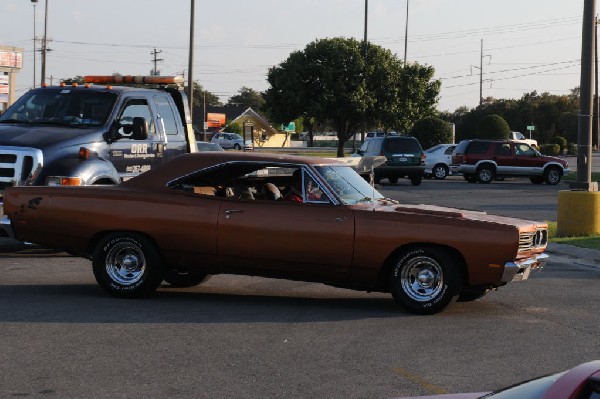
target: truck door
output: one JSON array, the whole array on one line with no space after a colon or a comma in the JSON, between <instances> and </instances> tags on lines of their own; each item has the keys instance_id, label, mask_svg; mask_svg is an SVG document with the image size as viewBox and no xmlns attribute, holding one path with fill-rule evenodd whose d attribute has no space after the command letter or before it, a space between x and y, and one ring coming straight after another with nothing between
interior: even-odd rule
<instances>
[{"instance_id":1,"label":"truck door","mask_svg":"<svg viewBox=\"0 0 600 399\"><path fill-rule=\"evenodd\" d=\"M146 98L130 98L125 101L116 122L122 125L118 128L119 138L110 144L109 154L111 161L120 175L121 182L151 169L157 165L160 154L162 140L157 132L155 119ZM148 136L147 140L136 140L126 137L130 135L128 127L132 125L134 117L143 117L146 121L148 125Z\"/></svg>"},{"instance_id":2,"label":"truck door","mask_svg":"<svg viewBox=\"0 0 600 399\"><path fill-rule=\"evenodd\" d=\"M170 95L165 93L153 96L153 100L157 116L157 128L164 140L163 147L161 152L162 156L158 161L163 162L169 159L187 152L187 143L184 126L178 113L175 105Z\"/></svg>"}]
</instances>

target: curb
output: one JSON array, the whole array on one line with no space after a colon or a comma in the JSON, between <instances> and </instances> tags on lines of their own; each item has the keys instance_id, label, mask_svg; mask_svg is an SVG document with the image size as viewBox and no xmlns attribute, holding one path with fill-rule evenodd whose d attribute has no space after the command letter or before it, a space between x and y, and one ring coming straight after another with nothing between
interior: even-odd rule
<instances>
[{"instance_id":1,"label":"curb","mask_svg":"<svg viewBox=\"0 0 600 399\"><path fill-rule=\"evenodd\" d=\"M572 245L550 242L547 247L546 252L550 254L563 255L575 258L583 259L600 264L600 250L596 250L592 249L577 247Z\"/></svg>"}]
</instances>

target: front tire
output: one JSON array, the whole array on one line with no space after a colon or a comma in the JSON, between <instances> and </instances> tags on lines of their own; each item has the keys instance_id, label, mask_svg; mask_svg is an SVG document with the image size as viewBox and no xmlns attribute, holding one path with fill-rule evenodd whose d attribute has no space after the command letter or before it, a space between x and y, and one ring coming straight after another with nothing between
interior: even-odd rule
<instances>
[{"instance_id":1,"label":"front tire","mask_svg":"<svg viewBox=\"0 0 600 399\"><path fill-rule=\"evenodd\" d=\"M544 178L545 182L549 185L556 185L560 182L562 177L562 173L560 169L556 167L548 167L544 173Z\"/></svg>"},{"instance_id":2,"label":"front tire","mask_svg":"<svg viewBox=\"0 0 600 399\"><path fill-rule=\"evenodd\" d=\"M446 178L448 175L449 171L447 166L443 164L436 164L432 170L434 178L438 180L442 180Z\"/></svg>"},{"instance_id":3,"label":"front tire","mask_svg":"<svg viewBox=\"0 0 600 399\"><path fill-rule=\"evenodd\" d=\"M234 143L234 149L237 150L241 150L241 146L240 145L236 143L235 145Z\"/></svg>"},{"instance_id":4,"label":"front tire","mask_svg":"<svg viewBox=\"0 0 600 399\"><path fill-rule=\"evenodd\" d=\"M133 298L145 296L155 291L163 279L164 271L159 252L149 239L137 233L125 232L121 232L108 235L97 244L92 259L93 270L97 283L110 295L123 298Z\"/></svg>"},{"instance_id":5,"label":"front tire","mask_svg":"<svg viewBox=\"0 0 600 399\"><path fill-rule=\"evenodd\" d=\"M424 246L411 249L398 257L392 269L390 285L391 292L395 301L412 313L428 315L438 313L458 298L462 279L454 256L447 251L439 248Z\"/></svg>"}]
</instances>

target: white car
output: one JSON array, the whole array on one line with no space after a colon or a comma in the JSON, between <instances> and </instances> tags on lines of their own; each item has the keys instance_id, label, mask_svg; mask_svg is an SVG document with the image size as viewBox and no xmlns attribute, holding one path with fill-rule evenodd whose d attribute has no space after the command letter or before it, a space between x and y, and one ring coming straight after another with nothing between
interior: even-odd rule
<instances>
[{"instance_id":1,"label":"white car","mask_svg":"<svg viewBox=\"0 0 600 399\"><path fill-rule=\"evenodd\" d=\"M445 179L451 172L450 166L452 159L452 154L457 144L439 144L426 150L425 151L426 158L425 161L425 168L424 173L425 177L432 177L439 180Z\"/></svg>"},{"instance_id":2,"label":"white car","mask_svg":"<svg viewBox=\"0 0 600 399\"><path fill-rule=\"evenodd\" d=\"M537 140L532 139L528 139L521 133L512 131L510 134L510 138L515 141L523 142L528 144L536 149L538 149L538 145Z\"/></svg>"},{"instance_id":3,"label":"white car","mask_svg":"<svg viewBox=\"0 0 600 399\"><path fill-rule=\"evenodd\" d=\"M215 133L211 140L211 143L215 143L219 145L224 149L230 149L241 150L243 147L247 150L253 150L253 145L252 140L246 140L245 142L241 135L234 133L225 132Z\"/></svg>"}]
</instances>

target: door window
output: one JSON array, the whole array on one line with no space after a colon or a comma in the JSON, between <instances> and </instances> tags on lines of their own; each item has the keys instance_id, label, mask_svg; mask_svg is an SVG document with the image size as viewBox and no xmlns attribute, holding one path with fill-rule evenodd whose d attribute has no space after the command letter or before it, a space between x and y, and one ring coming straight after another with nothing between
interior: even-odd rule
<instances>
[{"instance_id":1,"label":"door window","mask_svg":"<svg viewBox=\"0 0 600 399\"><path fill-rule=\"evenodd\" d=\"M132 126L134 117L143 117L146 121L148 125L148 134L151 135L156 133L153 117L147 101L144 99L138 99L127 102L118 120L123 126L119 128L118 132L125 137L129 134L125 132L132 131L126 127Z\"/></svg>"},{"instance_id":2,"label":"door window","mask_svg":"<svg viewBox=\"0 0 600 399\"><path fill-rule=\"evenodd\" d=\"M163 132L168 135L178 135L178 125L175 118L175 114L168 96L164 95L162 96L154 96L154 100L158 111L158 117L160 122L162 126Z\"/></svg>"}]
</instances>

